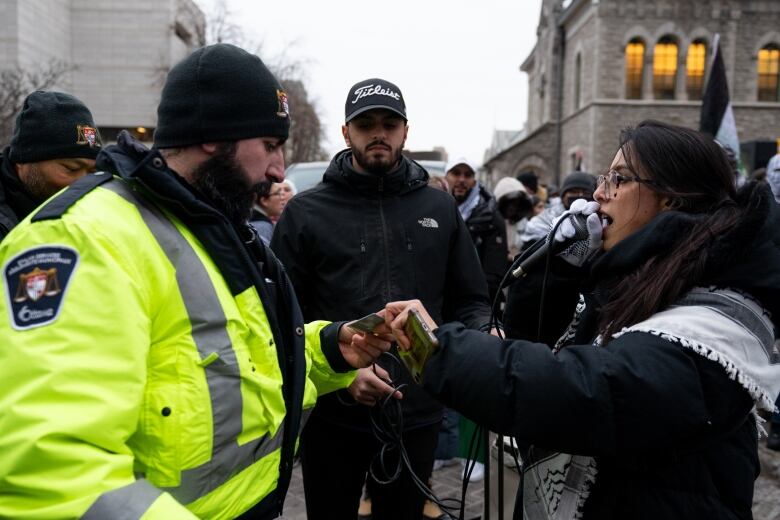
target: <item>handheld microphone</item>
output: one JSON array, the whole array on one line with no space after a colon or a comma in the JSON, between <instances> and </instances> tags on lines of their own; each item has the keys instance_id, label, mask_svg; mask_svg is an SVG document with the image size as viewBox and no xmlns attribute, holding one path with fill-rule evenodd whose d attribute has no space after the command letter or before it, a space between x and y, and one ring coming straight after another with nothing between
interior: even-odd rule
<instances>
[{"instance_id":1,"label":"handheld microphone","mask_svg":"<svg viewBox=\"0 0 780 520\"><path fill-rule=\"evenodd\" d=\"M586 222L587 217L580 213L573 215L569 215L572 224L575 230L575 234L561 242L555 241L554 236L550 235L548 241L521 262L519 266L512 273L513 278L520 278L526 275L529 271L546 257L551 247L551 254L556 254L564 250L577 241L582 240L588 237L588 232Z\"/></svg>"}]
</instances>

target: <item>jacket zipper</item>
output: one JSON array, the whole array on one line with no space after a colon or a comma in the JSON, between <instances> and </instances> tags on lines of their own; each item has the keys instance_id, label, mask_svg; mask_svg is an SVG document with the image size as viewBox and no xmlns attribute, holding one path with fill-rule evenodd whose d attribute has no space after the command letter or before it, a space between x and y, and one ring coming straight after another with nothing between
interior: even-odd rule
<instances>
[{"instance_id":1,"label":"jacket zipper","mask_svg":"<svg viewBox=\"0 0 780 520\"><path fill-rule=\"evenodd\" d=\"M367 265L366 256L366 244L365 237L361 233L360 240L360 269L361 277L360 275L361 285L361 295L365 297L366 291Z\"/></svg>"},{"instance_id":2,"label":"jacket zipper","mask_svg":"<svg viewBox=\"0 0 780 520\"><path fill-rule=\"evenodd\" d=\"M385 286L386 290L385 299L390 302L390 268L389 259L390 255L387 232L385 218L383 208L383 190L384 178L380 177L378 185L378 190L380 195L379 202L380 219L381 223L385 257Z\"/></svg>"}]
</instances>

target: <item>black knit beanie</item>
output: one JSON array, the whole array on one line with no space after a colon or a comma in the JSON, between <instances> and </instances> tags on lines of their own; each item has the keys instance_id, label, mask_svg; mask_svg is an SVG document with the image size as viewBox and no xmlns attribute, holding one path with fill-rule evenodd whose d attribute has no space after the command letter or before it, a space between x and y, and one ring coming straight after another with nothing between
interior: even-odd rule
<instances>
[{"instance_id":1,"label":"black knit beanie","mask_svg":"<svg viewBox=\"0 0 780 520\"><path fill-rule=\"evenodd\" d=\"M158 120L153 142L157 148L179 147L210 142L227 142L256 137L274 137L287 138L290 125L290 118L287 97L280 84L258 57L230 44L216 44L198 49L171 69L167 77L158 108Z\"/></svg>"},{"instance_id":2,"label":"black knit beanie","mask_svg":"<svg viewBox=\"0 0 780 520\"><path fill-rule=\"evenodd\" d=\"M595 192L596 186L596 177L584 172L572 172L566 176L560 189L560 194L563 195L567 191L574 189L579 189L592 192Z\"/></svg>"},{"instance_id":3,"label":"black knit beanie","mask_svg":"<svg viewBox=\"0 0 780 520\"><path fill-rule=\"evenodd\" d=\"M27 96L17 117L13 135L10 143L9 160L14 163L31 163L55 159L72 158L82 158L95 159L102 145L100 135L95 125L90 111L81 101L71 95L59 92L36 91Z\"/></svg>"}]
</instances>

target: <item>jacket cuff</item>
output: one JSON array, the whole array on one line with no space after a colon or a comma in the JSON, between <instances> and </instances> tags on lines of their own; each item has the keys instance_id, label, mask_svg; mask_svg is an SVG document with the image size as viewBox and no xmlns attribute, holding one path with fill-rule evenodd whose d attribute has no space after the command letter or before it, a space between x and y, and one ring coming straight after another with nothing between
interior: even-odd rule
<instances>
[{"instance_id":1,"label":"jacket cuff","mask_svg":"<svg viewBox=\"0 0 780 520\"><path fill-rule=\"evenodd\" d=\"M478 331L483 332L490 333L491 329L494 327L499 330L500 330L503 334L504 328L502 323L498 322L499 323L485 323L479 327Z\"/></svg>"},{"instance_id":2,"label":"jacket cuff","mask_svg":"<svg viewBox=\"0 0 780 520\"><path fill-rule=\"evenodd\" d=\"M321 349L332 369L338 373L343 373L355 370L344 358L339 347L338 339L340 330L343 325L347 323L345 320L341 322L335 322L321 329L320 334Z\"/></svg>"}]
</instances>

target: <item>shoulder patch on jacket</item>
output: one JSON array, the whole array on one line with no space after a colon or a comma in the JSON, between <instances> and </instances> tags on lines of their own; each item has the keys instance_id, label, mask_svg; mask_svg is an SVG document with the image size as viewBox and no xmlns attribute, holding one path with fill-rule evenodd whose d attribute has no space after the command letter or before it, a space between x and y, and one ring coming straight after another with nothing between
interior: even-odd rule
<instances>
[{"instance_id":1,"label":"shoulder patch on jacket","mask_svg":"<svg viewBox=\"0 0 780 520\"><path fill-rule=\"evenodd\" d=\"M11 258L3 268L7 304L13 328L17 330L24 330L50 324L57 319L69 282L78 262L78 252L67 246L51 245L31 248Z\"/></svg>"},{"instance_id":2,"label":"shoulder patch on jacket","mask_svg":"<svg viewBox=\"0 0 780 520\"><path fill-rule=\"evenodd\" d=\"M51 200L35 213L31 220L33 222L60 218L67 210L81 198L98 186L112 180L113 176L107 172L98 172L82 177L74 182L60 194Z\"/></svg>"}]
</instances>

